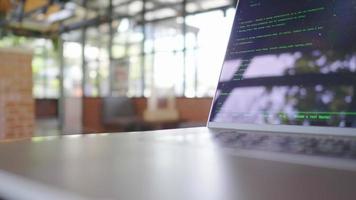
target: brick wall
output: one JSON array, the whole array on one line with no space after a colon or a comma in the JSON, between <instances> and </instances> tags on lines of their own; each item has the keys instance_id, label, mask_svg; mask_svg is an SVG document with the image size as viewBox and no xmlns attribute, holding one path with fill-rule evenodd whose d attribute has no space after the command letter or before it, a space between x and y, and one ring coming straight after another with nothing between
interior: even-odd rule
<instances>
[{"instance_id":1,"label":"brick wall","mask_svg":"<svg viewBox=\"0 0 356 200\"><path fill-rule=\"evenodd\" d=\"M34 100L32 96L32 69L31 71L32 54L21 50L9 49L0 49L0 139L13 139L32 136L34 129Z\"/></svg>"}]
</instances>

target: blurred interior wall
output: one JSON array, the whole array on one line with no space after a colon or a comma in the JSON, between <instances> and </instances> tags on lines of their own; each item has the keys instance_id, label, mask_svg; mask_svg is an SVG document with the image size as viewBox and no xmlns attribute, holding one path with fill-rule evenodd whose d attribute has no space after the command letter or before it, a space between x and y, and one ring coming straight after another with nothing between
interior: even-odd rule
<instances>
[{"instance_id":1,"label":"blurred interior wall","mask_svg":"<svg viewBox=\"0 0 356 200\"><path fill-rule=\"evenodd\" d=\"M85 97L82 102L83 103L82 108L82 123L77 120L81 117L77 115L80 111L76 111L77 114L74 113L74 117L78 117L75 121L73 126L80 126L82 133L94 133L107 132L108 130L103 123L102 116L102 108L103 98ZM211 104L212 98L188 98L178 97L176 100L177 108L179 113L180 119L182 123L196 123L204 125L207 121ZM58 99L36 99L36 119L53 119L58 117ZM138 117L143 118L144 111L147 107L147 98L132 98L132 102L134 106L135 111ZM72 133L75 133L72 128Z\"/></svg>"},{"instance_id":2,"label":"blurred interior wall","mask_svg":"<svg viewBox=\"0 0 356 200\"><path fill-rule=\"evenodd\" d=\"M207 121L212 100L212 98L176 98L176 105L179 113L180 119L182 123L194 123L205 124ZM101 118L102 114L102 107L101 109L102 102L102 98L83 98L83 133L103 132L107 131L105 127ZM131 98L134 105L135 111L138 117L143 118L144 111L147 107L147 98Z\"/></svg>"}]
</instances>

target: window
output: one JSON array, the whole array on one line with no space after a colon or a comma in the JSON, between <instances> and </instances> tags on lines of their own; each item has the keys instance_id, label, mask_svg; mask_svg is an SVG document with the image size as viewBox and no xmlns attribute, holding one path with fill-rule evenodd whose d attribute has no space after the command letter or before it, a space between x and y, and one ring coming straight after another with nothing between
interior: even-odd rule
<instances>
[{"instance_id":1,"label":"window","mask_svg":"<svg viewBox=\"0 0 356 200\"><path fill-rule=\"evenodd\" d=\"M109 71L110 67L109 52L109 25L105 24L100 26L87 29L86 34L85 48L84 52L85 58L85 66L86 70L84 83L85 85L85 96L92 97L107 96L109 93Z\"/></svg>"},{"instance_id":2,"label":"window","mask_svg":"<svg viewBox=\"0 0 356 200\"><path fill-rule=\"evenodd\" d=\"M33 91L35 98L59 98L59 78L58 80L59 72L58 53L58 49L55 48L55 43L58 41L54 41L46 39L37 39L33 41L32 45L34 49L32 65L33 71L33 84L34 82Z\"/></svg>"},{"instance_id":3,"label":"window","mask_svg":"<svg viewBox=\"0 0 356 200\"><path fill-rule=\"evenodd\" d=\"M219 74L226 48L227 43L234 14L234 9L229 9L226 13L226 17L222 11L215 11L189 16L186 18L187 28L186 42L187 54L186 60L187 66L187 89L185 95L189 97L196 96L196 97L213 96L217 83ZM194 71L194 65L196 69Z\"/></svg>"},{"instance_id":4,"label":"window","mask_svg":"<svg viewBox=\"0 0 356 200\"><path fill-rule=\"evenodd\" d=\"M145 38L143 35L143 27L134 23L132 20L126 19L114 23L117 30L112 48L115 68L119 67L121 72L126 71L127 77L127 81L116 78L112 81L113 94L117 93L116 89L126 85L128 88L126 93L130 96L149 96L153 87L162 88L169 88L173 87L177 96L196 97L200 97L213 96L215 91L221 67L234 14L234 9L229 9L225 11L219 10L193 15L186 16L185 37L183 33L184 28L183 23L183 19L179 17L145 23ZM141 87L144 82L144 88Z\"/></svg>"},{"instance_id":5,"label":"window","mask_svg":"<svg viewBox=\"0 0 356 200\"><path fill-rule=\"evenodd\" d=\"M183 86L184 82L184 55L183 51L184 47L184 41L183 37L182 30L183 25L175 18L173 19L167 20L152 24L148 24L148 28L147 33L148 37L145 44L145 53L151 60L147 67L150 67L150 71L148 71L149 76L152 80L148 80L146 87L148 91L153 87L160 88L174 88L175 92L177 96L182 96L184 90Z\"/></svg>"},{"instance_id":6,"label":"window","mask_svg":"<svg viewBox=\"0 0 356 200\"><path fill-rule=\"evenodd\" d=\"M82 88L82 81L83 77L82 68L82 46L80 42L81 31L72 31L63 35L63 41L64 39L63 48L64 82L64 91L66 97L80 97L83 95Z\"/></svg>"},{"instance_id":7,"label":"window","mask_svg":"<svg viewBox=\"0 0 356 200\"><path fill-rule=\"evenodd\" d=\"M123 19L123 20L115 22L114 25L117 24L114 28L116 32L114 36L112 48L113 55L112 66L113 64L113 69L111 86L113 95L127 95L131 97L138 97L143 95L143 84L144 80L143 65L144 64L142 52L142 45L144 37L143 34L143 27L139 25L128 19ZM123 87L127 87L126 89Z\"/></svg>"}]
</instances>

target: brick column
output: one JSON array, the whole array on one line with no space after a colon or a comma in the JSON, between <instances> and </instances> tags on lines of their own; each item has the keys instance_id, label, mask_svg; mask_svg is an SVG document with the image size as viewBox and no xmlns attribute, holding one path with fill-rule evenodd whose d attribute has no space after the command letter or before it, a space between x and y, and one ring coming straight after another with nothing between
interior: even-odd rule
<instances>
[{"instance_id":1,"label":"brick column","mask_svg":"<svg viewBox=\"0 0 356 200\"><path fill-rule=\"evenodd\" d=\"M9 49L0 49L0 139L14 139L26 137L30 137L33 135L34 127L34 99L32 93L32 54L23 50Z\"/></svg>"}]
</instances>

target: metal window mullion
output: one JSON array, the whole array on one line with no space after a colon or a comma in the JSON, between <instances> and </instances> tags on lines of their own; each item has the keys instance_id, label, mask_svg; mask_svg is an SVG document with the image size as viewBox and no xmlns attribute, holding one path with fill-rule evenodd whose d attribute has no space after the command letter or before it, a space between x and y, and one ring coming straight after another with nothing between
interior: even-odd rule
<instances>
[{"instance_id":1,"label":"metal window mullion","mask_svg":"<svg viewBox=\"0 0 356 200\"><path fill-rule=\"evenodd\" d=\"M185 96L186 88L186 77L187 71L186 67L187 67L186 59L187 55L186 40L187 29L186 20L187 15L186 8L187 0L183 0L182 3L182 13L183 21L182 25L183 43L183 78L183 87L182 96Z\"/></svg>"},{"instance_id":2,"label":"metal window mullion","mask_svg":"<svg viewBox=\"0 0 356 200\"><path fill-rule=\"evenodd\" d=\"M143 97L144 97L145 83L146 85L145 74L145 55L144 51L145 47L145 42L147 38L146 27L145 14L146 16L146 4L147 0L142 0L142 20L142 30L143 38L141 44L141 92L140 96Z\"/></svg>"},{"instance_id":3,"label":"metal window mullion","mask_svg":"<svg viewBox=\"0 0 356 200\"><path fill-rule=\"evenodd\" d=\"M59 91L58 108L58 128L61 130L63 130L64 126L64 115L65 111L64 100L65 96L64 85L64 57L63 50L64 46L63 45L63 41L60 36L58 41L59 45L58 55L59 57L59 65L60 69L59 74L59 84L60 86Z\"/></svg>"},{"instance_id":4,"label":"metal window mullion","mask_svg":"<svg viewBox=\"0 0 356 200\"><path fill-rule=\"evenodd\" d=\"M108 44L109 62L109 96L112 96L113 92L113 77L114 73L113 64L113 39L114 35L113 22L113 16L112 18L113 12L113 0L109 0L109 6L108 10L109 16L109 40Z\"/></svg>"}]
</instances>

